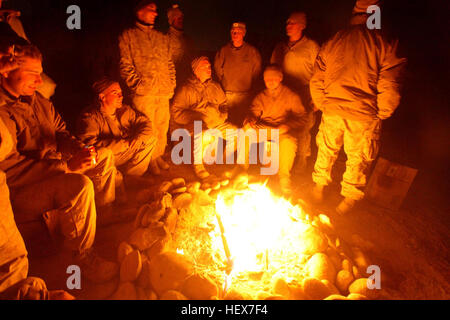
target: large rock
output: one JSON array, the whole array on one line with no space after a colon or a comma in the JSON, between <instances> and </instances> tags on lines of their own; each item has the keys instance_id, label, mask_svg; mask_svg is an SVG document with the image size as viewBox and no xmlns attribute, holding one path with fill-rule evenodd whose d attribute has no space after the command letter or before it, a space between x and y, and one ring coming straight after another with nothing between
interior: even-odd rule
<instances>
[{"instance_id":1,"label":"large rock","mask_svg":"<svg viewBox=\"0 0 450 320\"><path fill-rule=\"evenodd\" d=\"M134 231L129 238L128 243L139 250L142 251L150 247L159 240L163 239L167 237L169 233L167 229L162 225L151 226L146 228L139 228Z\"/></svg>"},{"instance_id":2,"label":"large rock","mask_svg":"<svg viewBox=\"0 0 450 320\"><path fill-rule=\"evenodd\" d=\"M145 256L149 259L150 259L159 254L164 252L169 251L172 243L172 237L170 233L168 233L165 237L158 240L150 247L145 250L144 251Z\"/></svg>"},{"instance_id":3,"label":"large rock","mask_svg":"<svg viewBox=\"0 0 450 320\"><path fill-rule=\"evenodd\" d=\"M142 268L141 272L136 281L136 284L141 287L144 288L148 289L152 287L151 285L150 276L150 261L145 259L142 263Z\"/></svg>"},{"instance_id":4,"label":"large rock","mask_svg":"<svg viewBox=\"0 0 450 320\"><path fill-rule=\"evenodd\" d=\"M348 301L349 300L369 300L366 296L356 293L352 293L347 296Z\"/></svg>"},{"instance_id":5,"label":"large rock","mask_svg":"<svg viewBox=\"0 0 450 320\"><path fill-rule=\"evenodd\" d=\"M311 255L316 253L323 252L327 249L328 245L328 241L326 237L318 228L314 227L310 227L304 231L301 235L301 245L299 248L299 252L307 255Z\"/></svg>"},{"instance_id":6,"label":"large rock","mask_svg":"<svg viewBox=\"0 0 450 320\"><path fill-rule=\"evenodd\" d=\"M183 193L179 194L174 198L173 203L173 207L177 209L187 208L189 206L193 199L193 196L189 193L185 192L187 193Z\"/></svg>"},{"instance_id":7,"label":"large rock","mask_svg":"<svg viewBox=\"0 0 450 320\"><path fill-rule=\"evenodd\" d=\"M336 278L336 285L338 289L339 289L341 293L345 294L348 292L348 288L351 283L353 282L354 278L352 273L347 270L340 270L337 275Z\"/></svg>"},{"instance_id":8,"label":"large rock","mask_svg":"<svg viewBox=\"0 0 450 320\"><path fill-rule=\"evenodd\" d=\"M126 242L124 241L119 244L117 254L117 258L119 263L123 263L122 262L125 257L126 256L133 251L133 248Z\"/></svg>"},{"instance_id":9,"label":"large rock","mask_svg":"<svg viewBox=\"0 0 450 320\"><path fill-rule=\"evenodd\" d=\"M167 291L161 295L160 300L189 300L183 294L175 290L169 290Z\"/></svg>"},{"instance_id":10,"label":"large rock","mask_svg":"<svg viewBox=\"0 0 450 320\"><path fill-rule=\"evenodd\" d=\"M289 287L287 283L284 279L280 278L274 278L272 282L272 293L283 296L287 299L290 297L290 292Z\"/></svg>"},{"instance_id":11,"label":"large rock","mask_svg":"<svg viewBox=\"0 0 450 320\"><path fill-rule=\"evenodd\" d=\"M353 247L352 250L353 256L353 260L361 272L366 272L368 266L371 264L369 260L365 254L363 253L361 249L357 247Z\"/></svg>"},{"instance_id":12,"label":"large rock","mask_svg":"<svg viewBox=\"0 0 450 320\"><path fill-rule=\"evenodd\" d=\"M312 300L322 300L331 295L332 294L330 290L328 289L326 285L319 280L314 278L305 278L303 281L302 285L304 294L307 299Z\"/></svg>"},{"instance_id":13,"label":"large rock","mask_svg":"<svg viewBox=\"0 0 450 320\"><path fill-rule=\"evenodd\" d=\"M122 282L131 282L135 281L138 277L142 269L142 261L140 253L138 250L134 250L126 256L123 260L121 264L120 271L120 278Z\"/></svg>"},{"instance_id":14,"label":"large rock","mask_svg":"<svg viewBox=\"0 0 450 320\"><path fill-rule=\"evenodd\" d=\"M321 280L322 283L328 288L332 295L335 294L340 294L340 293L338 289L334 284L327 280Z\"/></svg>"},{"instance_id":15,"label":"large rock","mask_svg":"<svg viewBox=\"0 0 450 320\"><path fill-rule=\"evenodd\" d=\"M321 280L327 280L331 282L331 283L335 283L336 273L335 267L329 258L325 254L321 253L316 253L309 259L305 265L305 269L310 278L315 278Z\"/></svg>"},{"instance_id":16,"label":"large rock","mask_svg":"<svg viewBox=\"0 0 450 320\"><path fill-rule=\"evenodd\" d=\"M124 282L119 285L119 286L117 290L111 298L113 300L136 300L137 298L137 294L135 286L130 282Z\"/></svg>"},{"instance_id":17,"label":"large rock","mask_svg":"<svg viewBox=\"0 0 450 320\"><path fill-rule=\"evenodd\" d=\"M181 292L183 294L187 297L192 300L208 300L214 296L218 296L219 292L217 285L207 276L197 274L193 274L186 279L182 287Z\"/></svg>"},{"instance_id":18,"label":"large rock","mask_svg":"<svg viewBox=\"0 0 450 320\"><path fill-rule=\"evenodd\" d=\"M288 284L289 292L289 299L292 300L303 300L307 299L303 290L303 286L302 283L290 283Z\"/></svg>"},{"instance_id":19,"label":"large rock","mask_svg":"<svg viewBox=\"0 0 450 320\"><path fill-rule=\"evenodd\" d=\"M348 289L349 293L359 294L364 296L371 300L373 299L377 299L380 293L380 290L376 289L369 289L367 285L368 278L360 278L351 283Z\"/></svg>"},{"instance_id":20,"label":"large rock","mask_svg":"<svg viewBox=\"0 0 450 320\"><path fill-rule=\"evenodd\" d=\"M169 232L169 233L173 234L175 230L177 222L178 216L178 210L174 208L167 208L164 216L161 221L163 222Z\"/></svg>"},{"instance_id":21,"label":"large rock","mask_svg":"<svg viewBox=\"0 0 450 320\"><path fill-rule=\"evenodd\" d=\"M168 192L173 186L172 182L168 181L163 181L165 182L162 182L158 189L159 192Z\"/></svg>"},{"instance_id":22,"label":"large rock","mask_svg":"<svg viewBox=\"0 0 450 320\"><path fill-rule=\"evenodd\" d=\"M150 261L150 280L152 287L159 296L169 290L180 290L185 281L193 272L193 264L183 255L172 252L164 252L153 257Z\"/></svg>"},{"instance_id":23,"label":"large rock","mask_svg":"<svg viewBox=\"0 0 450 320\"><path fill-rule=\"evenodd\" d=\"M333 264L336 270L342 269L341 268L342 261L341 257L335 248L331 247L328 247L325 252L325 254L329 257Z\"/></svg>"},{"instance_id":24,"label":"large rock","mask_svg":"<svg viewBox=\"0 0 450 320\"><path fill-rule=\"evenodd\" d=\"M344 296L336 294L332 294L334 295L331 295L324 299L325 300L348 300L348 298Z\"/></svg>"}]
</instances>

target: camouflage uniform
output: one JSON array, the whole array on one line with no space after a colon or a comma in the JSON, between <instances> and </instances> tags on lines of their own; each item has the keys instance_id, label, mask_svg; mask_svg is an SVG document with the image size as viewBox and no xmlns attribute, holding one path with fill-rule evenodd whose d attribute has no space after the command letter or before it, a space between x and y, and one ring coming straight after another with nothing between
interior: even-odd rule
<instances>
[{"instance_id":1,"label":"camouflage uniform","mask_svg":"<svg viewBox=\"0 0 450 320\"><path fill-rule=\"evenodd\" d=\"M278 65L282 68L284 76L284 83L299 94L308 113L308 120L306 126L298 132L298 154L299 164L304 165L307 157L311 155L311 137L310 130L314 125L315 119L309 87L309 82L312 76L316 57L319 51L319 45L315 42L304 35L299 41L291 45L287 42L282 42L277 45L274 50L271 57L270 62Z\"/></svg>"},{"instance_id":2,"label":"camouflage uniform","mask_svg":"<svg viewBox=\"0 0 450 320\"><path fill-rule=\"evenodd\" d=\"M101 111L98 105L89 108L82 113L77 124L77 137L87 145L94 145L97 149L104 148L110 149L113 153L115 166L119 168L124 174L141 176L147 171L156 142L156 140L152 134L151 123L146 117L136 113L133 109L124 104L121 108L117 109L114 115L109 115ZM131 141L137 141L132 144Z\"/></svg>"},{"instance_id":3,"label":"camouflage uniform","mask_svg":"<svg viewBox=\"0 0 450 320\"><path fill-rule=\"evenodd\" d=\"M167 134L169 126L170 115L169 106L169 100L173 95L174 89L176 85L175 68L171 58L169 47L169 37L165 35L149 26L136 22L136 26L126 30L122 33L119 39L120 59L120 72L123 79L132 92L133 107L148 117L152 123L152 127L157 139L157 144L154 151L153 158L155 159L163 155L167 144Z\"/></svg>"},{"instance_id":4,"label":"camouflage uniform","mask_svg":"<svg viewBox=\"0 0 450 320\"><path fill-rule=\"evenodd\" d=\"M396 41L388 41L379 30L369 30L365 24L351 26L339 32L323 46L317 58L314 75L311 80L311 93L314 103L323 113L322 120L317 137L318 154L313 173L313 181L319 185L326 185L331 181L330 172L342 145L347 156L346 170L343 177L341 194L348 199L359 200L364 196L363 188L366 184L366 174L372 162L378 154L381 125L381 121L390 117L399 104L400 99L399 86L400 74L406 60L398 57L396 53L397 45Z\"/></svg>"},{"instance_id":5,"label":"camouflage uniform","mask_svg":"<svg viewBox=\"0 0 450 320\"><path fill-rule=\"evenodd\" d=\"M6 176L4 172L0 170L0 294L7 289L26 278L28 273L28 264L27 251L23 240L16 225L13 212L11 206L8 187L6 183ZM10 153L14 146L12 137L0 117L0 162Z\"/></svg>"}]
</instances>

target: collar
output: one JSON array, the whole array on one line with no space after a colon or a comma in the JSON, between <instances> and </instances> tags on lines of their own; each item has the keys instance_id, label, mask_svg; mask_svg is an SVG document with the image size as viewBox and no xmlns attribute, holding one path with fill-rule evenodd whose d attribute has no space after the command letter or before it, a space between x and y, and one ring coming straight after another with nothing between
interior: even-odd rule
<instances>
[{"instance_id":1,"label":"collar","mask_svg":"<svg viewBox=\"0 0 450 320\"><path fill-rule=\"evenodd\" d=\"M154 25L150 25L143 23L138 20L136 20L136 24L135 22L136 27L145 32L149 32L149 31L154 29Z\"/></svg>"},{"instance_id":2,"label":"collar","mask_svg":"<svg viewBox=\"0 0 450 320\"><path fill-rule=\"evenodd\" d=\"M272 90L270 90L266 88L266 92L268 96L272 97L276 97L279 96L280 93L283 87L283 85L281 82L280 84L276 89Z\"/></svg>"},{"instance_id":3,"label":"collar","mask_svg":"<svg viewBox=\"0 0 450 320\"><path fill-rule=\"evenodd\" d=\"M244 41L242 45L243 46L237 47L234 46L232 40L231 42L230 40L229 45L232 50L240 50L246 46L246 42Z\"/></svg>"},{"instance_id":4,"label":"collar","mask_svg":"<svg viewBox=\"0 0 450 320\"><path fill-rule=\"evenodd\" d=\"M296 41L291 43L288 38L286 45L290 49L291 49L298 45L299 43L303 42L306 38L305 34L303 33L301 38Z\"/></svg>"},{"instance_id":5,"label":"collar","mask_svg":"<svg viewBox=\"0 0 450 320\"><path fill-rule=\"evenodd\" d=\"M26 103L30 105L32 104L34 100L35 94L34 94L30 96L22 96L16 97L12 95L9 91L2 86L0 86L1 92L5 99L7 103L15 103L17 102Z\"/></svg>"}]
</instances>

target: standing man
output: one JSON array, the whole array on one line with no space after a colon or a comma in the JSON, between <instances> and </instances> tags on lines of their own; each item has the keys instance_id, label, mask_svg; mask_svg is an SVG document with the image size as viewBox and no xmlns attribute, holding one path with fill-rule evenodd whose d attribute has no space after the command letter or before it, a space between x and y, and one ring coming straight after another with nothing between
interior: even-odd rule
<instances>
[{"instance_id":1,"label":"standing man","mask_svg":"<svg viewBox=\"0 0 450 320\"><path fill-rule=\"evenodd\" d=\"M135 26L124 31L119 38L120 60L120 72L121 76L131 91L134 108L145 115L151 121L153 130L157 140L151 163L151 169L154 174L160 174L160 169L169 169L168 164L162 159L167 143L167 134L170 120L169 101L173 95L176 82L174 65L171 59L168 36L154 29L154 23L158 14L155 2L150 0L140 0L135 8L136 22Z\"/></svg>"},{"instance_id":2,"label":"standing man","mask_svg":"<svg viewBox=\"0 0 450 320\"><path fill-rule=\"evenodd\" d=\"M216 54L214 62L214 68L218 79L226 95L231 122L236 125L241 125L245 117L248 106L252 98L252 92L255 88L255 85L261 73L261 55L257 49L243 40L246 34L246 25L242 22L236 22L232 24L230 33L231 35L231 41L220 49Z\"/></svg>"},{"instance_id":3,"label":"standing man","mask_svg":"<svg viewBox=\"0 0 450 320\"><path fill-rule=\"evenodd\" d=\"M407 59L397 57L397 41L390 41L378 30L369 30L366 25L367 18L366 7L356 6L350 26L338 33L325 43L317 58L314 75L311 80L311 93L314 103L322 112L322 120L316 140L318 148L318 154L312 177L315 184L313 194L316 201L321 201L324 187L331 182L331 170L342 146L347 156L346 170L343 176L341 194L344 198L335 210L342 215L352 209L356 202L364 197L364 188L366 184L367 171L378 152L381 126L382 120L389 118L400 103L400 76Z\"/></svg>"},{"instance_id":4,"label":"standing man","mask_svg":"<svg viewBox=\"0 0 450 320\"><path fill-rule=\"evenodd\" d=\"M190 64L194 56L194 48L193 41L184 33L184 15L179 6L176 4L168 9L167 13L168 21L170 26L168 32L171 55L176 71L176 81L178 86L185 82L191 73L191 68Z\"/></svg>"},{"instance_id":5,"label":"standing man","mask_svg":"<svg viewBox=\"0 0 450 320\"><path fill-rule=\"evenodd\" d=\"M270 62L281 66L284 74L284 83L299 94L306 109L308 114L308 120L305 126L298 133L298 148L296 169L300 172L306 168L307 160L311 153L311 136L310 131L315 122L314 109L309 91L309 83L313 73L314 63L319 50L318 44L314 41L308 38L304 33L307 23L307 18L305 13L301 12L293 12L289 17L286 23L286 33L289 39L287 41L277 44L272 54Z\"/></svg>"}]
</instances>

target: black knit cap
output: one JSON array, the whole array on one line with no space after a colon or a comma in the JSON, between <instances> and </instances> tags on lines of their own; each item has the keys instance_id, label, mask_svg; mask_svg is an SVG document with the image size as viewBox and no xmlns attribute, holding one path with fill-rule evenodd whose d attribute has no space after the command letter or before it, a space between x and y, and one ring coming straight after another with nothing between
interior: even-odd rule
<instances>
[{"instance_id":1,"label":"black knit cap","mask_svg":"<svg viewBox=\"0 0 450 320\"><path fill-rule=\"evenodd\" d=\"M154 0L137 0L135 3L134 10L135 14L137 12L148 5L153 3L156 4L156 1Z\"/></svg>"}]
</instances>

